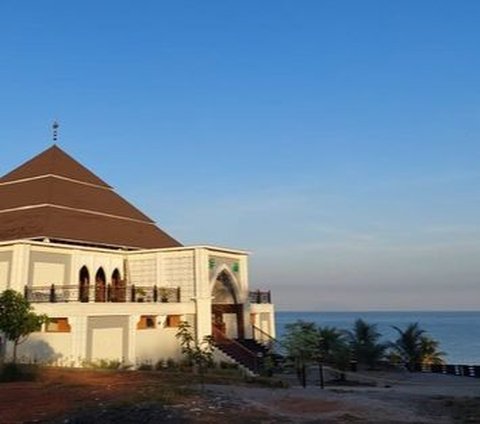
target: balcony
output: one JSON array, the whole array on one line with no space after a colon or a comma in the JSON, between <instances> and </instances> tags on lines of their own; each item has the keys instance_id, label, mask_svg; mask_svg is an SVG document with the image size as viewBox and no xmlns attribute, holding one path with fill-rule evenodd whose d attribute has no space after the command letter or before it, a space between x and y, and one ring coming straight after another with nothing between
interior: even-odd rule
<instances>
[{"instance_id":1,"label":"balcony","mask_svg":"<svg viewBox=\"0 0 480 424\"><path fill-rule=\"evenodd\" d=\"M255 291L250 291L249 294L249 299L250 303L259 304L271 304L271 291L263 291L257 290Z\"/></svg>"},{"instance_id":2,"label":"balcony","mask_svg":"<svg viewBox=\"0 0 480 424\"><path fill-rule=\"evenodd\" d=\"M169 287L145 286L125 285L117 287L113 287L109 284L105 286L97 286L61 285L53 284L49 286L44 286L24 287L24 295L27 300L32 303L39 303L86 302L117 303L137 302L160 303L177 303L181 301L180 287Z\"/></svg>"}]
</instances>

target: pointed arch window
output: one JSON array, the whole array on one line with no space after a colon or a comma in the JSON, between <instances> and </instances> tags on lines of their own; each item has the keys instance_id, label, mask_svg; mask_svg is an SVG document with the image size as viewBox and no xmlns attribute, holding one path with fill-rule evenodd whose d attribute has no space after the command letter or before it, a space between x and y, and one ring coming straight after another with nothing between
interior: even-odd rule
<instances>
[{"instance_id":1,"label":"pointed arch window","mask_svg":"<svg viewBox=\"0 0 480 424\"><path fill-rule=\"evenodd\" d=\"M110 301L115 302L126 302L126 287L125 283L121 278L120 271L117 269L115 269L112 274L111 278L111 282Z\"/></svg>"},{"instance_id":2,"label":"pointed arch window","mask_svg":"<svg viewBox=\"0 0 480 424\"><path fill-rule=\"evenodd\" d=\"M105 273L102 267L100 267L97 271L96 275L95 276L95 302L105 302L106 300L106 280Z\"/></svg>"},{"instance_id":3,"label":"pointed arch window","mask_svg":"<svg viewBox=\"0 0 480 424\"><path fill-rule=\"evenodd\" d=\"M79 272L79 301L82 302L88 302L89 300L89 293L90 275L87 267L83 265Z\"/></svg>"}]
</instances>

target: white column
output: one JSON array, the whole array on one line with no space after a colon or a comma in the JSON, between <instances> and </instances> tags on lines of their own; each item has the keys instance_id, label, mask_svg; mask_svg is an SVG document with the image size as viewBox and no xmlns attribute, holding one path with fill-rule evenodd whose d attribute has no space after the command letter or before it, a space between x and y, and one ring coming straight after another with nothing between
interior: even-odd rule
<instances>
[{"instance_id":1,"label":"white column","mask_svg":"<svg viewBox=\"0 0 480 424\"><path fill-rule=\"evenodd\" d=\"M196 309L195 314L196 330L197 340L201 340L206 336L211 335L212 327L212 321L211 306L212 298L210 290L208 259L208 253L206 249L200 248L196 248L194 253L195 257L195 282L194 282Z\"/></svg>"},{"instance_id":2,"label":"white column","mask_svg":"<svg viewBox=\"0 0 480 424\"><path fill-rule=\"evenodd\" d=\"M136 365L136 324L141 316L137 315L130 315L129 319L128 338L128 355L126 359L126 362Z\"/></svg>"},{"instance_id":3,"label":"white column","mask_svg":"<svg viewBox=\"0 0 480 424\"><path fill-rule=\"evenodd\" d=\"M253 338L252 329L252 325L250 321L250 314L251 312L249 298L249 286L248 265L248 261L249 257L247 255L243 255L240 259L240 285L242 292L243 314L245 334L245 338Z\"/></svg>"},{"instance_id":4,"label":"white column","mask_svg":"<svg viewBox=\"0 0 480 424\"><path fill-rule=\"evenodd\" d=\"M69 323L71 319L72 337L72 354L77 366L81 366L82 361L87 359L87 323L88 317L85 315L81 315L83 316L69 317Z\"/></svg>"},{"instance_id":5,"label":"white column","mask_svg":"<svg viewBox=\"0 0 480 424\"><path fill-rule=\"evenodd\" d=\"M28 283L28 275L30 267L29 259L30 257L30 246L25 244L15 244L13 250L11 268L10 277L10 281L9 288L17 291L23 293L24 286Z\"/></svg>"},{"instance_id":6,"label":"white column","mask_svg":"<svg viewBox=\"0 0 480 424\"><path fill-rule=\"evenodd\" d=\"M242 290L242 295L245 296L245 303L248 299L249 285L248 264L248 255L247 257L246 255L241 257L239 261L240 269L240 286Z\"/></svg>"}]
</instances>

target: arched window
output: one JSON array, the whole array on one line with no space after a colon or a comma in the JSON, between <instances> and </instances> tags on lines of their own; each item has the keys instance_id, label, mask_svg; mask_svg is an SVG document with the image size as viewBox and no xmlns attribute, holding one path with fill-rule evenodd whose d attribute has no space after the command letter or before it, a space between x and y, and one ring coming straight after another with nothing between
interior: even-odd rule
<instances>
[{"instance_id":1,"label":"arched window","mask_svg":"<svg viewBox=\"0 0 480 424\"><path fill-rule=\"evenodd\" d=\"M106 300L106 280L105 273L102 267L100 267L97 272L95 276L95 301L98 302L105 302Z\"/></svg>"},{"instance_id":2,"label":"arched window","mask_svg":"<svg viewBox=\"0 0 480 424\"><path fill-rule=\"evenodd\" d=\"M79 276L79 301L82 302L88 302L89 300L89 289L90 277L88 269L85 265L80 269Z\"/></svg>"},{"instance_id":3,"label":"arched window","mask_svg":"<svg viewBox=\"0 0 480 424\"><path fill-rule=\"evenodd\" d=\"M121 278L120 273L118 269L115 269L112 274L111 281L113 286L114 285L120 283Z\"/></svg>"},{"instance_id":4,"label":"arched window","mask_svg":"<svg viewBox=\"0 0 480 424\"><path fill-rule=\"evenodd\" d=\"M125 302L126 298L126 287L124 283L121 279L120 273L118 269L115 269L112 274L111 278L111 282L110 301L115 302Z\"/></svg>"}]
</instances>

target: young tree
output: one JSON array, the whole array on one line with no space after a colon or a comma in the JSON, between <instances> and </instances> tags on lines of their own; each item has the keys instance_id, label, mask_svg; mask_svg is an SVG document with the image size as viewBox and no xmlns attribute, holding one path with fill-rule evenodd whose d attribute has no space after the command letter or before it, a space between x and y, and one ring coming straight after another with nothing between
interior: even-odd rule
<instances>
[{"instance_id":1,"label":"young tree","mask_svg":"<svg viewBox=\"0 0 480 424\"><path fill-rule=\"evenodd\" d=\"M306 384L306 367L310 362L317 361L319 342L319 335L315 323L299 320L285 326L284 344L286 348L288 356L293 360L298 378L304 387Z\"/></svg>"},{"instance_id":2,"label":"young tree","mask_svg":"<svg viewBox=\"0 0 480 424\"><path fill-rule=\"evenodd\" d=\"M204 381L204 370L213 364L213 340L211 336L206 336L200 342L195 339L191 326L188 322L185 321L180 323L180 325L176 334L176 338L180 340L182 354L186 355L188 362L197 369L199 373L202 386Z\"/></svg>"},{"instance_id":3,"label":"young tree","mask_svg":"<svg viewBox=\"0 0 480 424\"><path fill-rule=\"evenodd\" d=\"M357 319L354 324L353 330L348 333L349 337L349 341L353 356L359 364L365 365L372 369L384 356L388 345L379 341L381 335L377 330L376 324L370 324L361 319Z\"/></svg>"},{"instance_id":4,"label":"young tree","mask_svg":"<svg viewBox=\"0 0 480 424\"><path fill-rule=\"evenodd\" d=\"M351 350L346 338L346 333L334 327L330 327L319 327L318 331L319 337L319 341L318 352L319 358L320 378L323 379L323 372L322 367L324 362L340 370L340 380L344 381L346 378L344 371L348 369L351 359Z\"/></svg>"},{"instance_id":5,"label":"young tree","mask_svg":"<svg viewBox=\"0 0 480 424\"><path fill-rule=\"evenodd\" d=\"M422 363L429 364L434 364L436 365L445 363L444 358L445 352L439 350L439 342L433 339L426 335L421 338L421 343L420 350L421 348Z\"/></svg>"},{"instance_id":6,"label":"young tree","mask_svg":"<svg viewBox=\"0 0 480 424\"><path fill-rule=\"evenodd\" d=\"M344 371L348 368L351 358L350 348L346 340L345 333L333 327L318 327L313 323L300 320L285 326L286 332L284 339L284 344L290 357L294 360L298 378L305 387L306 383L306 368L308 364L313 363L318 364L321 384L323 387L323 364L328 364L341 371L340 375L340 379L345 380L345 376Z\"/></svg>"},{"instance_id":7,"label":"young tree","mask_svg":"<svg viewBox=\"0 0 480 424\"><path fill-rule=\"evenodd\" d=\"M415 368L415 364L430 363L438 364L443 362L444 352L438 350L439 346L439 342L431 338L424 329L421 329L418 322L407 325L405 331L395 326L393 328L398 332L399 336L397 340L390 345L393 355L397 357L406 364L407 368L412 372Z\"/></svg>"},{"instance_id":8,"label":"young tree","mask_svg":"<svg viewBox=\"0 0 480 424\"><path fill-rule=\"evenodd\" d=\"M333 365L336 361L337 352L343 347L346 346L345 333L341 331L334 327L325 326L325 327L318 327L319 341L318 352L323 362L329 364Z\"/></svg>"},{"instance_id":9,"label":"young tree","mask_svg":"<svg viewBox=\"0 0 480 424\"><path fill-rule=\"evenodd\" d=\"M16 363L17 349L18 345L26 340L31 333L40 330L42 324L47 321L46 315L39 315L33 312L32 308L28 301L19 293L13 290L7 289L0 296L0 332L4 333L6 339L13 342L13 363Z\"/></svg>"}]
</instances>

